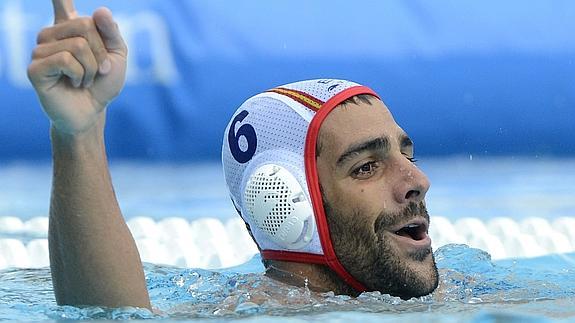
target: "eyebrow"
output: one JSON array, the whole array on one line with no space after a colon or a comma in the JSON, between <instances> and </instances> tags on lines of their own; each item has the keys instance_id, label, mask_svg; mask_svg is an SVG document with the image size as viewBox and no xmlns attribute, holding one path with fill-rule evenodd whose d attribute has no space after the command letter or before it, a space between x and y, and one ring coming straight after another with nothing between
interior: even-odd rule
<instances>
[{"instance_id":1,"label":"eyebrow","mask_svg":"<svg viewBox=\"0 0 575 323\"><path fill-rule=\"evenodd\" d=\"M337 166L339 167L353 157L358 155L363 152L368 151L379 151L385 155L390 149L390 143L388 137L379 137L373 139L354 144L347 148L345 152L341 154L336 163ZM409 138L405 137L410 141ZM403 146L403 140L402 143Z\"/></svg>"}]
</instances>

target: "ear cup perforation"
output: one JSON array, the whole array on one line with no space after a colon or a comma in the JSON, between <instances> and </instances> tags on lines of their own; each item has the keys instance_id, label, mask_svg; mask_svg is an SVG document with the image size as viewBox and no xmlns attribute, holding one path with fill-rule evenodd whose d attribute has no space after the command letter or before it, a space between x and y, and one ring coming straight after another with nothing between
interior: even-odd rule
<instances>
[{"instance_id":1,"label":"ear cup perforation","mask_svg":"<svg viewBox=\"0 0 575 323\"><path fill-rule=\"evenodd\" d=\"M282 166L268 164L260 167L254 171L245 188L244 197L244 204L248 211L246 215L254 226L263 233L271 240L285 248L294 249L304 246L310 241L315 227L307 222L313 221L313 213L310 203L305 199L300 198L303 194L303 190L297 179Z\"/></svg>"}]
</instances>

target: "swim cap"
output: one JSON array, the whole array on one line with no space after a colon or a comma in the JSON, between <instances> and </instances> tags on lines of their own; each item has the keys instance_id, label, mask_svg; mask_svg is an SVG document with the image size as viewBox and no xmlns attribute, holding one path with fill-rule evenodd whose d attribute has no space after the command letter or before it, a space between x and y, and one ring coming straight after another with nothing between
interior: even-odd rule
<instances>
[{"instance_id":1,"label":"swim cap","mask_svg":"<svg viewBox=\"0 0 575 323\"><path fill-rule=\"evenodd\" d=\"M321 124L331 110L350 97L361 94L368 94L378 97L373 90L353 82L334 79L318 79L293 83L274 88L254 96L245 101L234 114L225 131L222 150L222 160L225 178L234 206L244 221L259 249L263 259L310 263L327 265L344 281L358 291L366 291L365 287L346 271L338 259L334 251L324 210L316 165L316 143Z\"/></svg>"}]
</instances>

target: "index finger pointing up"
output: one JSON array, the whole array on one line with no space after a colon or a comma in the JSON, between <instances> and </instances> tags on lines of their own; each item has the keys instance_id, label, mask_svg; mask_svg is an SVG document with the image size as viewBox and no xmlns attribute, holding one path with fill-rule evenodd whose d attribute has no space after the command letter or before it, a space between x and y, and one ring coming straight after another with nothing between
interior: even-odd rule
<instances>
[{"instance_id":1,"label":"index finger pointing up","mask_svg":"<svg viewBox=\"0 0 575 323\"><path fill-rule=\"evenodd\" d=\"M76 11L74 7L73 0L52 0L53 7L54 11L54 20L55 24L68 20L75 18L77 15Z\"/></svg>"}]
</instances>

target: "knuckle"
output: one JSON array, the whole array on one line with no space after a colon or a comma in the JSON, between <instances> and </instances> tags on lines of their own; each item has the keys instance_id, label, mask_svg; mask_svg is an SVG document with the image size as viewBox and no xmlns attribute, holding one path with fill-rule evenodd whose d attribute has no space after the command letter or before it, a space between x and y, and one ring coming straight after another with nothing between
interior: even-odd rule
<instances>
[{"instance_id":1,"label":"knuckle","mask_svg":"<svg viewBox=\"0 0 575 323\"><path fill-rule=\"evenodd\" d=\"M107 51L105 48L99 48L96 53L96 56L97 58L100 62L106 59L107 57L108 52Z\"/></svg>"},{"instance_id":2,"label":"knuckle","mask_svg":"<svg viewBox=\"0 0 575 323\"><path fill-rule=\"evenodd\" d=\"M85 52L88 46L87 41L82 37L75 37L70 40L70 49L72 52L80 54Z\"/></svg>"},{"instance_id":3,"label":"knuckle","mask_svg":"<svg viewBox=\"0 0 575 323\"><path fill-rule=\"evenodd\" d=\"M36 59L42 57L42 50L41 46L38 46L33 49L31 57L33 58L31 59Z\"/></svg>"},{"instance_id":4,"label":"knuckle","mask_svg":"<svg viewBox=\"0 0 575 323\"><path fill-rule=\"evenodd\" d=\"M81 17L83 18L78 18L78 24L82 30L87 31L93 29L95 29L95 25L92 18L88 17Z\"/></svg>"},{"instance_id":5,"label":"knuckle","mask_svg":"<svg viewBox=\"0 0 575 323\"><path fill-rule=\"evenodd\" d=\"M27 68L27 76L28 78L31 82L33 86L37 86L41 81L41 79L46 68L44 65L39 62L32 62Z\"/></svg>"},{"instance_id":6,"label":"knuckle","mask_svg":"<svg viewBox=\"0 0 575 323\"><path fill-rule=\"evenodd\" d=\"M57 59L62 65L69 66L73 65L75 63L75 59L71 53L67 51L63 51L62 53L61 51L57 57Z\"/></svg>"},{"instance_id":7,"label":"knuckle","mask_svg":"<svg viewBox=\"0 0 575 323\"><path fill-rule=\"evenodd\" d=\"M96 34L92 39L91 44L94 55L99 62L103 61L107 56L108 53L106 48L103 42L98 34Z\"/></svg>"},{"instance_id":8,"label":"knuckle","mask_svg":"<svg viewBox=\"0 0 575 323\"><path fill-rule=\"evenodd\" d=\"M41 44L47 42L49 38L50 30L49 28L45 28L38 33L36 40L36 44Z\"/></svg>"}]
</instances>

